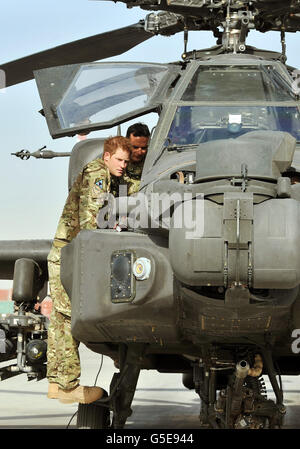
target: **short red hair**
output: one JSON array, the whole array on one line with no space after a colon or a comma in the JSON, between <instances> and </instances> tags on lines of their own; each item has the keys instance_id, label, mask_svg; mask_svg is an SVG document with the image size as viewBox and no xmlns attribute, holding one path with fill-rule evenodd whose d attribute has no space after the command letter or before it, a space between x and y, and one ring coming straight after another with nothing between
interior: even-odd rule
<instances>
[{"instance_id":1,"label":"short red hair","mask_svg":"<svg viewBox=\"0 0 300 449\"><path fill-rule=\"evenodd\" d=\"M104 149L103 154L107 152L111 156L116 153L117 149L121 149L125 151L128 151L130 156L132 150L132 146L129 139L121 136L117 136L115 137L111 137L105 140L104 145Z\"/></svg>"}]
</instances>

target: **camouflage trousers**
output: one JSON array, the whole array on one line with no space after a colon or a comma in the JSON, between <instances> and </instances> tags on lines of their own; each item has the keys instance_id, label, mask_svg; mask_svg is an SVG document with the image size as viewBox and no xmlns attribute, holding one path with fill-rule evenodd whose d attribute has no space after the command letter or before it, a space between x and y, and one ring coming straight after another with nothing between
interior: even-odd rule
<instances>
[{"instance_id":1,"label":"camouflage trousers","mask_svg":"<svg viewBox=\"0 0 300 449\"><path fill-rule=\"evenodd\" d=\"M49 382L58 383L62 389L71 389L79 385L80 369L80 362L78 349L79 343L71 334L71 307L69 298L60 280L60 263L48 261L50 295L52 299L52 310L50 318L50 325L48 331L47 368L47 377Z\"/></svg>"}]
</instances>

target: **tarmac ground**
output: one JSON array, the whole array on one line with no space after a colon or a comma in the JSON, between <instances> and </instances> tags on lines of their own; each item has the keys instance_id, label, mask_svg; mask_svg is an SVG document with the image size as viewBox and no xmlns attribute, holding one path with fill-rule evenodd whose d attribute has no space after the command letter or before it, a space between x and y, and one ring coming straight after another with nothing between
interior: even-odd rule
<instances>
[{"instance_id":1,"label":"tarmac ground","mask_svg":"<svg viewBox=\"0 0 300 449\"><path fill-rule=\"evenodd\" d=\"M181 384L181 374L162 374L155 371L143 370L140 375L132 407L133 412L127 421L125 429L199 429L199 421L198 417L200 406L199 398L195 391L188 390ZM3 381L0 385L0 429L59 429L76 429L76 418L77 404L62 404L58 401L48 399L46 395L48 386L46 378L40 381L27 381L27 376L23 374ZM285 420L284 429L300 429L300 376L283 376L284 401L287 411ZM101 362L101 356L90 351L81 344L80 350L82 370L81 385L94 385ZM117 372L111 359L104 357L102 367L97 380L97 384L109 391L109 386L113 372ZM272 391L269 383L266 378L268 398L273 398Z\"/></svg>"}]
</instances>

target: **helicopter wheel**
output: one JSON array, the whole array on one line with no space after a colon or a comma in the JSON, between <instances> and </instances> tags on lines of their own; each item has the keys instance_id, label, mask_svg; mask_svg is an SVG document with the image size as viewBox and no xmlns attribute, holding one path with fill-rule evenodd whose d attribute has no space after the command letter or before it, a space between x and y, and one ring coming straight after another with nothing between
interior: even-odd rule
<instances>
[{"instance_id":1,"label":"helicopter wheel","mask_svg":"<svg viewBox=\"0 0 300 449\"><path fill-rule=\"evenodd\" d=\"M79 404L78 408L77 419L77 423L76 427L79 429L110 429L110 411L108 407L96 402L89 404ZM107 392L104 392L104 397L108 397Z\"/></svg>"},{"instance_id":2,"label":"helicopter wheel","mask_svg":"<svg viewBox=\"0 0 300 449\"><path fill-rule=\"evenodd\" d=\"M182 374L182 382L184 387L190 390L196 389L195 388L195 384L193 378L193 372L191 369L190 371Z\"/></svg>"}]
</instances>

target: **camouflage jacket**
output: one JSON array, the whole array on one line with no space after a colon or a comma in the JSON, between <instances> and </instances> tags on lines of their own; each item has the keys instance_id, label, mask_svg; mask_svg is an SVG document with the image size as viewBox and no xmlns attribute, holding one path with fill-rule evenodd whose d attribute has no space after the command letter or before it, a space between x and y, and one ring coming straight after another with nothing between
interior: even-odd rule
<instances>
[{"instance_id":1,"label":"camouflage jacket","mask_svg":"<svg viewBox=\"0 0 300 449\"><path fill-rule=\"evenodd\" d=\"M124 176L124 180L127 182L128 186L128 196L129 196L139 191L141 177L144 164L144 161L137 163L129 163L126 169L126 173Z\"/></svg>"},{"instance_id":2,"label":"camouflage jacket","mask_svg":"<svg viewBox=\"0 0 300 449\"><path fill-rule=\"evenodd\" d=\"M111 193L115 196L118 196L120 180L110 174L102 159L96 159L85 166L83 170L77 177L70 191L61 216L59 221L51 251L48 256L48 260L54 262L59 262L60 256L60 249L72 240L83 229L97 229L97 216L99 211L105 202L101 200L101 194L106 193Z\"/></svg>"}]
</instances>

